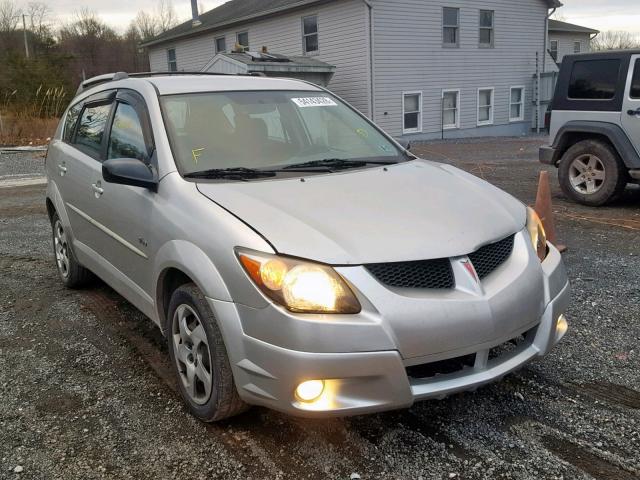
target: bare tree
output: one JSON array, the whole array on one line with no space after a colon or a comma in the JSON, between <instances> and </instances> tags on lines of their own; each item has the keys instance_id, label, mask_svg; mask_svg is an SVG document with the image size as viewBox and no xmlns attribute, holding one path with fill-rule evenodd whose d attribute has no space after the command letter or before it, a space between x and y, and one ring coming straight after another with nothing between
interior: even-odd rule
<instances>
[{"instance_id":1,"label":"bare tree","mask_svg":"<svg viewBox=\"0 0 640 480\"><path fill-rule=\"evenodd\" d=\"M640 36L631 33L627 31L606 31L600 33L592 42L591 46L593 51L615 50L640 48Z\"/></svg>"},{"instance_id":2,"label":"bare tree","mask_svg":"<svg viewBox=\"0 0 640 480\"><path fill-rule=\"evenodd\" d=\"M152 14L143 10L139 11L134 21L136 27L138 31L139 36L144 40L151 38L172 28L178 24L178 19L174 8L170 0L159 0L157 6Z\"/></svg>"},{"instance_id":3,"label":"bare tree","mask_svg":"<svg viewBox=\"0 0 640 480\"><path fill-rule=\"evenodd\" d=\"M178 24L178 20L177 15L174 8L171 0L158 0L157 13L159 33L166 31L172 28Z\"/></svg>"},{"instance_id":4,"label":"bare tree","mask_svg":"<svg viewBox=\"0 0 640 480\"><path fill-rule=\"evenodd\" d=\"M49 18L52 12L49 6L43 2L29 2L27 5L26 14L29 19L29 23L31 31L41 36L49 30Z\"/></svg>"},{"instance_id":5,"label":"bare tree","mask_svg":"<svg viewBox=\"0 0 640 480\"><path fill-rule=\"evenodd\" d=\"M133 27L136 28L138 34L142 40L145 40L153 37L159 34L159 28L155 17L145 11L139 11L133 23Z\"/></svg>"},{"instance_id":6,"label":"bare tree","mask_svg":"<svg viewBox=\"0 0 640 480\"><path fill-rule=\"evenodd\" d=\"M22 11L13 0L0 0L0 32L8 32L16 30L19 21L22 14Z\"/></svg>"}]
</instances>

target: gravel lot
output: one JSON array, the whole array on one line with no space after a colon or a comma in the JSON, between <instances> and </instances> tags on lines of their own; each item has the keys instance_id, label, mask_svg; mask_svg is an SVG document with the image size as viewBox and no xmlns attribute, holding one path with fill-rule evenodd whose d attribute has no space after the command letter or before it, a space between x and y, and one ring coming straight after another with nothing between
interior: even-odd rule
<instances>
[{"instance_id":1,"label":"gravel lot","mask_svg":"<svg viewBox=\"0 0 640 480\"><path fill-rule=\"evenodd\" d=\"M82 291L65 290L57 279L51 249L42 186L0 189L0 478L63 479L123 478L158 479L170 478L395 479L506 478L529 479L547 478L632 480L640 477L640 188L631 188L618 204L597 210L570 204L559 192L553 171L554 204L560 238L570 248L564 256L574 287L574 298L568 313L570 331L555 352L496 385L446 399L417 404L409 410L346 419L304 420L257 408L238 418L216 425L202 425L187 414L175 389L163 339L148 320L102 282ZM457 165L500 186L529 204L534 201L538 171L537 150L544 138L529 138L437 143L413 148L421 156ZM38 154L0 155L0 176L42 172L42 158Z\"/></svg>"}]
</instances>

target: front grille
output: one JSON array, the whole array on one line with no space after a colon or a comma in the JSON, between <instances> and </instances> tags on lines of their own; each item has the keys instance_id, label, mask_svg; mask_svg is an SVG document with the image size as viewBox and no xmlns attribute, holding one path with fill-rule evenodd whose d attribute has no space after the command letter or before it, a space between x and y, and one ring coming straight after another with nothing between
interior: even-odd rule
<instances>
[{"instance_id":1,"label":"front grille","mask_svg":"<svg viewBox=\"0 0 640 480\"><path fill-rule=\"evenodd\" d=\"M451 289L455 287L455 282L453 272L449 259L437 259L435 260L374 264L366 265L367 270L382 283L388 286L398 288L437 289Z\"/></svg>"},{"instance_id":2,"label":"front grille","mask_svg":"<svg viewBox=\"0 0 640 480\"><path fill-rule=\"evenodd\" d=\"M440 361L417 365L406 368L407 375L411 378L420 379L431 378L440 375L446 375L458 372L467 367L473 367L476 359L476 354L471 354L465 356L457 357Z\"/></svg>"},{"instance_id":3,"label":"front grille","mask_svg":"<svg viewBox=\"0 0 640 480\"><path fill-rule=\"evenodd\" d=\"M486 246L473 253L468 255L480 279L484 278L490 274L506 261L511 256L514 245L514 235L497 242Z\"/></svg>"}]
</instances>

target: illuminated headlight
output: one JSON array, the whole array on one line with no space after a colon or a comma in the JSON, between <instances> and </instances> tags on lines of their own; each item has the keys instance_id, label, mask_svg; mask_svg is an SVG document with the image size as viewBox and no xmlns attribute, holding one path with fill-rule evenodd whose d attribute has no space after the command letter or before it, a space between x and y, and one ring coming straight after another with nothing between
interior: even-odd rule
<instances>
[{"instance_id":1,"label":"illuminated headlight","mask_svg":"<svg viewBox=\"0 0 640 480\"><path fill-rule=\"evenodd\" d=\"M275 255L250 251L238 250L237 253L242 265L249 276L262 292L275 302L285 307L292 312L305 313L355 314L360 312L361 306L352 291L341 276L331 267L316 263Z\"/></svg>"},{"instance_id":2,"label":"illuminated headlight","mask_svg":"<svg viewBox=\"0 0 640 480\"><path fill-rule=\"evenodd\" d=\"M543 224L538 215L532 208L527 208L527 228L533 247L537 254L538 258L542 261L546 258L548 249L546 235Z\"/></svg>"}]
</instances>

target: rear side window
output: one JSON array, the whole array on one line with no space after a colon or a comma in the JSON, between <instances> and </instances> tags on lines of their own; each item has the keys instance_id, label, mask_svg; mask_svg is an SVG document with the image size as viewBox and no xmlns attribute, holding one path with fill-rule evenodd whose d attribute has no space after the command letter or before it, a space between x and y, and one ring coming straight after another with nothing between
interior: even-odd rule
<instances>
[{"instance_id":1,"label":"rear side window","mask_svg":"<svg viewBox=\"0 0 640 480\"><path fill-rule=\"evenodd\" d=\"M147 149L144 137L142 125L139 117L135 109L130 105L123 103L119 103L115 113L109 141L108 154L107 159L122 158L134 158L143 161L147 161Z\"/></svg>"},{"instance_id":2,"label":"rear side window","mask_svg":"<svg viewBox=\"0 0 640 480\"><path fill-rule=\"evenodd\" d=\"M81 108L81 105L75 105L70 108L65 119L63 138L64 141L70 143L77 123Z\"/></svg>"},{"instance_id":3,"label":"rear side window","mask_svg":"<svg viewBox=\"0 0 640 480\"><path fill-rule=\"evenodd\" d=\"M82 113L76 136L75 143L90 155L99 158L101 151L102 141L108 117L111 109L111 105L100 105L96 106L86 106Z\"/></svg>"},{"instance_id":4,"label":"rear side window","mask_svg":"<svg viewBox=\"0 0 640 480\"><path fill-rule=\"evenodd\" d=\"M640 99L640 60L636 60L634 72L632 80L630 94L631 98L636 99Z\"/></svg>"},{"instance_id":5,"label":"rear side window","mask_svg":"<svg viewBox=\"0 0 640 480\"><path fill-rule=\"evenodd\" d=\"M568 96L570 99L583 100L610 100L615 97L620 67L620 60L616 59L610 60L600 60L578 61L574 63L569 85Z\"/></svg>"}]
</instances>

